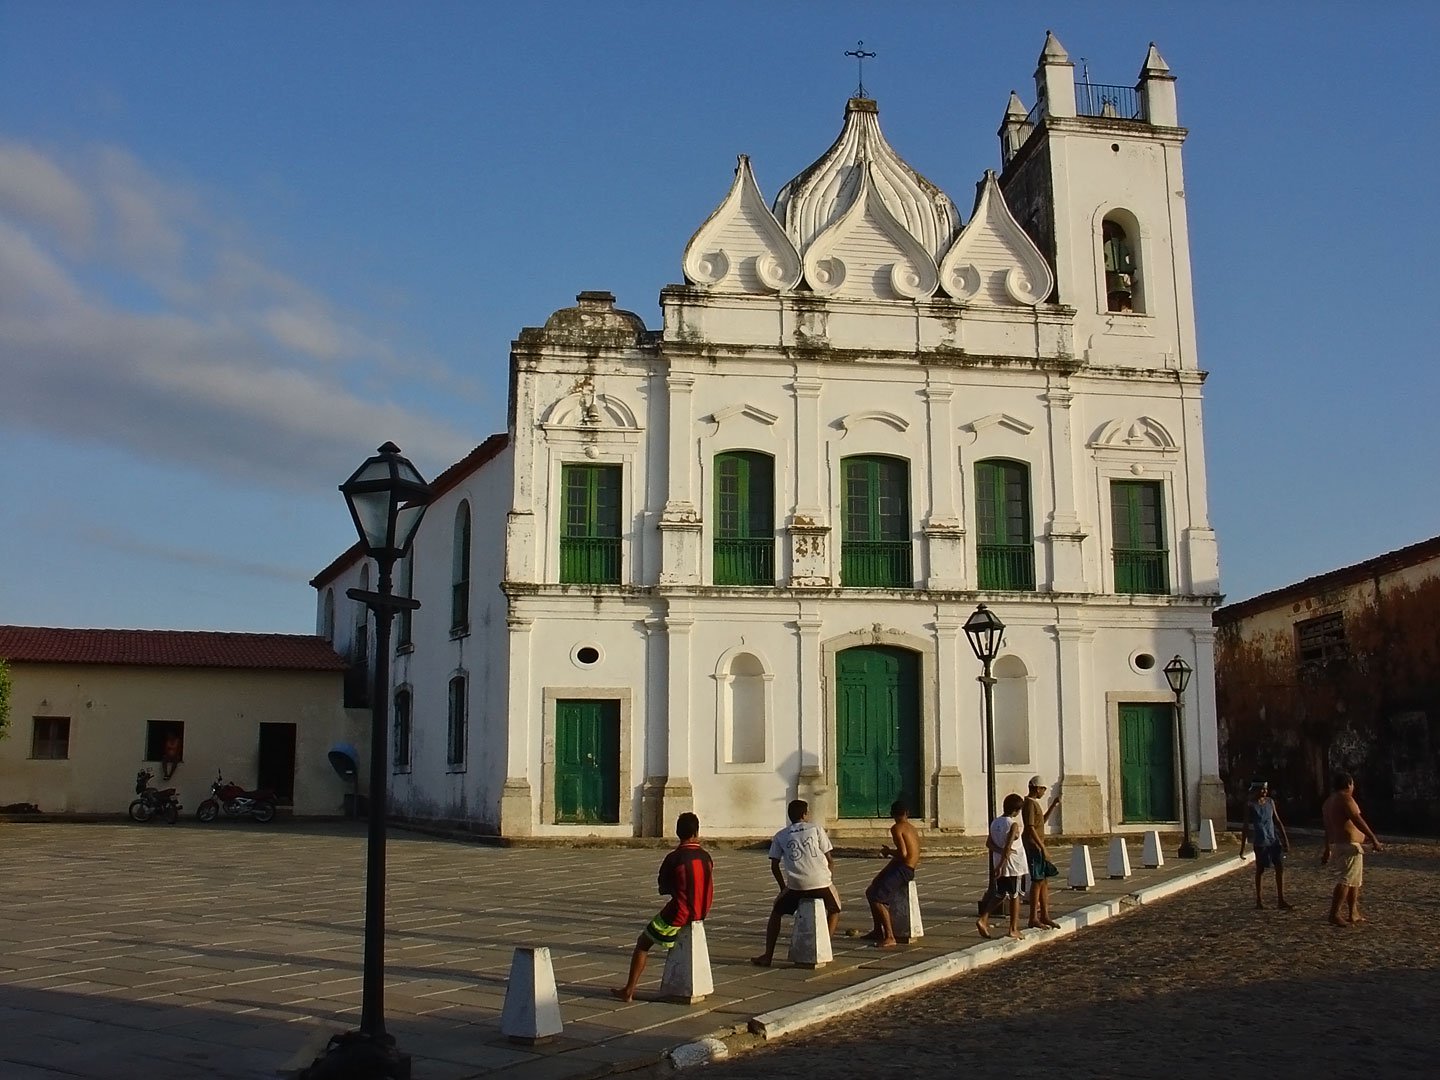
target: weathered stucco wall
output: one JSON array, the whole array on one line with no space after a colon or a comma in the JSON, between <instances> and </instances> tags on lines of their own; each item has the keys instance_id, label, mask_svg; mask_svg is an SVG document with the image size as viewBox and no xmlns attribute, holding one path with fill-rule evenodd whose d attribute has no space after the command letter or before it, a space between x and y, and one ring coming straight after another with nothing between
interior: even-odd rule
<instances>
[{"instance_id":1,"label":"weathered stucco wall","mask_svg":"<svg viewBox=\"0 0 1440 1080\"><path fill-rule=\"evenodd\" d=\"M1314 818L1336 768L1355 773L1360 801L1372 823L1391 829L1433 830L1440 826L1440 590L1440 556L1349 581L1303 596L1286 589L1271 605L1228 619L1225 608L1217 613L1217 701L1222 761L1232 816L1240 810L1249 781L1267 777L1295 819ZM1344 617L1344 655L1302 667L1297 651L1297 624L1333 613Z\"/></svg>"}]
</instances>

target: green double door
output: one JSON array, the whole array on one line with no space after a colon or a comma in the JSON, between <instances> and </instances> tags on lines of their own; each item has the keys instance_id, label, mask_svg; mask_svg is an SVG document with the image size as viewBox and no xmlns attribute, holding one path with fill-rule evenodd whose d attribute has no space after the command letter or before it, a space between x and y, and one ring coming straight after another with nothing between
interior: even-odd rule
<instances>
[{"instance_id":1,"label":"green double door","mask_svg":"<svg viewBox=\"0 0 1440 1080\"><path fill-rule=\"evenodd\" d=\"M922 815L921 787L919 655L904 648L869 646L845 650L837 655L837 775L839 816L854 818L888 818L892 802L903 799L913 816Z\"/></svg>"},{"instance_id":2,"label":"green double door","mask_svg":"<svg viewBox=\"0 0 1440 1080\"><path fill-rule=\"evenodd\" d=\"M576 824L619 823L619 769L620 720L618 700L582 700L561 700L556 702L555 773L555 822Z\"/></svg>"},{"instance_id":3,"label":"green double door","mask_svg":"<svg viewBox=\"0 0 1440 1080\"><path fill-rule=\"evenodd\" d=\"M1174 821L1177 817L1177 793L1173 706L1159 704L1123 703L1119 706L1122 814L1124 822Z\"/></svg>"}]
</instances>

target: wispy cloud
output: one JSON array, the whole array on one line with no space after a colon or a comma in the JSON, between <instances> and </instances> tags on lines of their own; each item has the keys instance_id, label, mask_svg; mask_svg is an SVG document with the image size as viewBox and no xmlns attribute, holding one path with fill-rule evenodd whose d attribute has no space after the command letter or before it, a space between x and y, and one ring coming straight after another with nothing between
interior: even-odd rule
<instances>
[{"instance_id":1,"label":"wispy cloud","mask_svg":"<svg viewBox=\"0 0 1440 1080\"><path fill-rule=\"evenodd\" d=\"M131 534L111 529L89 527L79 530L79 538L89 543L125 554L162 561L168 564L179 563L228 574L294 584L305 582L312 572L301 568L254 562L227 556L211 550L189 549L151 543Z\"/></svg>"},{"instance_id":2,"label":"wispy cloud","mask_svg":"<svg viewBox=\"0 0 1440 1080\"><path fill-rule=\"evenodd\" d=\"M291 488L332 483L375 438L393 438L418 459L447 464L467 452L475 440L433 417L375 391L404 370L407 379L449 384L454 377L439 364L407 362L403 349L368 330L364 319L254 253L239 239L244 232L211 210L201 192L156 174L122 148L102 147L68 156L0 138L0 353L5 356L6 386L0 396L0 421L122 447L155 459L240 477L265 486Z\"/></svg>"}]
</instances>

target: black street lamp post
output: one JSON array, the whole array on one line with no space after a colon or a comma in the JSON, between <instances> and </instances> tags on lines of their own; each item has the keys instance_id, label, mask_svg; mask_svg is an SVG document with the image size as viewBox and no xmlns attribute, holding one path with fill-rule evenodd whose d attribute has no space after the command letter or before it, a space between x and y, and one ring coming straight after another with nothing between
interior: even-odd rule
<instances>
[{"instance_id":1,"label":"black street lamp post","mask_svg":"<svg viewBox=\"0 0 1440 1080\"><path fill-rule=\"evenodd\" d=\"M1184 708L1183 697L1193 670L1178 654L1162 669L1175 697L1175 738L1179 759L1180 783L1180 800L1183 834L1182 842L1177 854L1181 858L1196 858L1198 854L1196 847L1192 840L1189 812L1189 792L1187 758L1184 736L1183 712Z\"/></svg>"},{"instance_id":2,"label":"black street lamp post","mask_svg":"<svg viewBox=\"0 0 1440 1080\"><path fill-rule=\"evenodd\" d=\"M983 687L984 722L987 789L987 829L996 816L997 809L995 763L993 688L996 681L991 674L991 667L1003 643L1004 623L984 604L980 604L963 626L975 654L982 664L982 675L978 677Z\"/></svg>"},{"instance_id":3,"label":"black street lamp post","mask_svg":"<svg viewBox=\"0 0 1440 1080\"><path fill-rule=\"evenodd\" d=\"M391 622L396 610L414 610L420 606L415 599L393 595L393 566L409 549L431 495L428 485L395 444L387 442L340 487L354 521L364 553L376 561L378 572L377 591L347 589L347 596L366 605L375 617L375 665L373 674L362 1000L359 1030L334 1036L325 1052L300 1076L305 1080L410 1080L412 1059L399 1051L384 1024L384 964L386 853L388 684Z\"/></svg>"}]
</instances>

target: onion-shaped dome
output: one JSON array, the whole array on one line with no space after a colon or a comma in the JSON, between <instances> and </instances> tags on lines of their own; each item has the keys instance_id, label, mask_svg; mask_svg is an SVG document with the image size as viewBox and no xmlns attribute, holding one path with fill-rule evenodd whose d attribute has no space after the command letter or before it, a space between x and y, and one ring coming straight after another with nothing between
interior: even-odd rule
<instances>
[{"instance_id":1,"label":"onion-shaped dome","mask_svg":"<svg viewBox=\"0 0 1440 1080\"><path fill-rule=\"evenodd\" d=\"M905 162L886 141L879 126L877 102L866 98L853 98L847 103L842 131L825 155L783 187L774 203L774 214L802 256L815 238L851 208L866 181L894 219L921 245L933 261L939 262L959 231L960 216L949 196Z\"/></svg>"}]
</instances>

